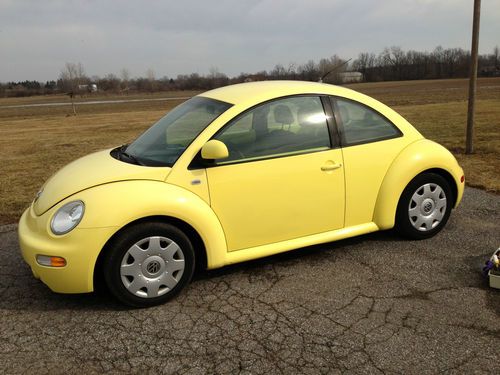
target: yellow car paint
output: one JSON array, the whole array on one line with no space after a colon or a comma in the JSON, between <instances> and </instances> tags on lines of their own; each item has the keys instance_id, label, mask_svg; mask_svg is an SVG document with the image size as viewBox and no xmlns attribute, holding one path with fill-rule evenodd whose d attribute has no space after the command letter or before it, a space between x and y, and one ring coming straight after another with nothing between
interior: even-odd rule
<instances>
[{"instance_id":1,"label":"yellow car paint","mask_svg":"<svg viewBox=\"0 0 500 375\"><path fill-rule=\"evenodd\" d=\"M211 140L204 145L201 150L201 154L202 158L207 159L217 159L226 158L230 155L227 146L223 142L216 140Z\"/></svg>"},{"instance_id":2,"label":"yellow car paint","mask_svg":"<svg viewBox=\"0 0 500 375\"><path fill-rule=\"evenodd\" d=\"M346 175L345 181L346 187L346 195L345 226L348 227L365 223L372 221L374 207L379 193L379 189L382 182L393 161L409 141L406 137L400 137L385 141L359 145L344 148L343 153ZM373 157L367 157L367 155L373 155Z\"/></svg>"},{"instance_id":3,"label":"yellow car paint","mask_svg":"<svg viewBox=\"0 0 500 375\"><path fill-rule=\"evenodd\" d=\"M94 249L102 249L108 240L118 228L107 227L88 229L77 228L62 236L54 236L48 227L52 212L37 217L32 206L23 213L18 226L19 242L23 258L31 268L35 277L40 279L55 292L64 293L80 293L94 291L93 279L94 267L100 251ZM36 260L36 255L57 256L63 257L67 262L66 266L60 268L48 267L39 265Z\"/></svg>"},{"instance_id":4,"label":"yellow car paint","mask_svg":"<svg viewBox=\"0 0 500 375\"><path fill-rule=\"evenodd\" d=\"M19 222L20 247L24 258L35 274L54 291L65 293L77 293L93 291L93 274L97 258L113 235L137 220L153 217L183 221L198 233L203 243L209 269L270 255L300 247L336 240L393 227L399 197L411 179L425 170L438 169L446 171L456 183L457 206L463 194L462 171L452 154L439 145L426 139L396 112L372 98L348 89L330 85L307 82L270 81L229 86L204 93L200 95L234 104L204 129L186 149L172 167L147 167L125 163L112 158L109 150L89 155L66 166L48 180L41 195L24 213ZM402 133L401 137L361 145L330 149L208 168L195 167L191 164L202 148L222 127L239 114L259 103L281 97L304 94L329 95L360 102L378 112L394 123ZM74 199L85 202L85 215L76 228L60 237L50 231L50 221L59 208ZM36 254L65 257L67 265L59 269L37 265Z\"/></svg>"},{"instance_id":5,"label":"yellow car paint","mask_svg":"<svg viewBox=\"0 0 500 375\"><path fill-rule=\"evenodd\" d=\"M43 192L34 204L34 210L37 215L41 215L59 201L80 191L98 185L121 180L147 179L164 181L171 168L165 167L158 168L154 167L147 167L124 163L109 156L110 150L104 150L85 156L74 161L64 167L55 174L47 181L43 187Z\"/></svg>"},{"instance_id":6,"label":"yellow car paint","mask_svg":"<svg viewBox=\"0 0 500 375\"><path fill-rule=\"evenodd\" d=\"M227 253L224 258L225 259L224 264L232 264L260 258L303 247L340 240L352 237L377 231L379 229L372 221L361 225L345 228L298 238L270 244Z\"/></svg>"},{"instance_id":7,"label":"yellow car paint","mask_svg":"<svg viewBox=\"0 0 500 375\"><path fill-rule=\"evenodd\" d=\"M283 241L342 228L344 223L344 171L342 167L328 172L320 169L329 162L342 163L341 151L337 149L311 153L239 164L225 165L207 170L212 209L217 215L226 234L228 251L234 251Z\"/></svg>"}]
</instances>

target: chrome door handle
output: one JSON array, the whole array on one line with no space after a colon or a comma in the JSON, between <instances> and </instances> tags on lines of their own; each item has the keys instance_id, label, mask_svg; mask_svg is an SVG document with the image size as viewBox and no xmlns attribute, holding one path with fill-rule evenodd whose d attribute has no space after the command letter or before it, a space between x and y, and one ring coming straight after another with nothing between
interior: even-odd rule
<instances>
[{"instance_id":1,"label":"chrome door handle","mask_svg":"<svg viewBox=\"0 0 500 375\"><path fill-rule=\"evenodd\" d=\"M331 171L342 167L342 164L340 163L335 163L331 164L323 165L321 168L322 171Z\"/></svg>"}]
</instances>

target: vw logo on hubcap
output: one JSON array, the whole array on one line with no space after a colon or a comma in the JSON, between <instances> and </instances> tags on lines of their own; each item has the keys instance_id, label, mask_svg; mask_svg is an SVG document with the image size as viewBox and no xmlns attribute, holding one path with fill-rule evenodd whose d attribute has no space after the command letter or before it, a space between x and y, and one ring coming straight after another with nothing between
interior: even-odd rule
<instances>
[{"instance_id":1,"label":"vw logo on hubcap","mask_svg":"<svg viewBox=\"0 0 500 375\"><path fill-rule=\"evenodd\" d=\"M159 262L157 261L152 261L147 265L147 269L148 273L152 274L152 275L157 273L160 270L161 266Z\"/></svg>"},{"instance_id":2,"label":"vw logo on hubcap","mask_svg":"<svg viewBox=\"0 0 500 375\"><path fill-rule=\"evenodd\" d=\"M434 209L435 205L434 201L432 199L428 198L422 202L421 209L423 214L426 215L430 214Z\"/></svg>"}]
</instances>

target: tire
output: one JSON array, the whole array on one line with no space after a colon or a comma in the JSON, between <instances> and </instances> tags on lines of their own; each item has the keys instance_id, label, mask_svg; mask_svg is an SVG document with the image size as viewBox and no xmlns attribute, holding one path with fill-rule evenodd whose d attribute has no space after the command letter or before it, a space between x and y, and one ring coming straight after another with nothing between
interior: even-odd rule
<instances>
[{"instance_id":1,"label":"tire","mask_svg":"<svg viewBox=\"0 0 500 375\"><path fill-rule=\"evenodd\" d=\"M160 222L147 222L128 228L111 243L103 260L104 279L109 290L118 300L127 305L134 307L147 307L162 304L174 297L188 284L192 277L195 266L195 259L193 247L188 237L175 226Z\"/></svg>"},{"instance_id":2,"label":"tire","mask_svg":"<svg viewBox=\"0 0 500 375\"><path fill-rule=\"evenodd\" d=\"M396 228L397 232L408 238L415 239L424 239L429 238L435 235L444 227L448 220L453 203L453 196L451 188L448 182L440 175L433 173L422 173L414 178L408 185L403 192L399 201L396 216Z\"/></svg>"}]
</instances>

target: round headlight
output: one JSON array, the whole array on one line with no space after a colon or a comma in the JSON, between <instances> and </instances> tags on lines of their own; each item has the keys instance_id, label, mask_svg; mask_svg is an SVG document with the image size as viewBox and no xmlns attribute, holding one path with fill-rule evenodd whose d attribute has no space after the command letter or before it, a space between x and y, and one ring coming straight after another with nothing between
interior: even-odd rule
<instances>
[{"instance_id":1,"label":"round headlight","mask_svg":"<svg viewBox=\"0 0 500 375\"><path fill-rule=\"evenodd\" d=\"M57 211L54 215L51 222L51 229L53 233L57 235L61 235L67 233L76 227L83 217L84 211L84 203L81 201L74 201L66 204L59 209Z\"/></svg>"}]
</instances>

